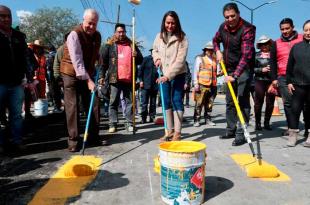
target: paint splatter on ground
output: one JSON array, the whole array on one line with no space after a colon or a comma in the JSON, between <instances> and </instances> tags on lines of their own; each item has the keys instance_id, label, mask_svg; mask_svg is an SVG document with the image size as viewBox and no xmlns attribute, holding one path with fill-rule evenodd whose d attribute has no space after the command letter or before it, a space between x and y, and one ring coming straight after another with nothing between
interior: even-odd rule
<instances>
[{"instance_id":1,"label":"paint splatter on ground","mask_svg":"<svg viewBox=\"0 0 310 205\"><path fill-rule=\"evenodd\" d=\"M74 156L67 162L61 167L58 170L51 178L36 194L32 200L28 205L58 205L65 204L68 198L78 196L81 192L90 182L94 180L98 172L101 162L102 164L102 159L94 156ZM83 165L92 166L91 168L92 173L88 176L82 176L76 177L78 176L72 174L68 174L68 168L73 168L75 164L76 165ZM81 170L84 174L88 175L89 169L86 168L85 171Z\"/></svg>"}]
</instances>

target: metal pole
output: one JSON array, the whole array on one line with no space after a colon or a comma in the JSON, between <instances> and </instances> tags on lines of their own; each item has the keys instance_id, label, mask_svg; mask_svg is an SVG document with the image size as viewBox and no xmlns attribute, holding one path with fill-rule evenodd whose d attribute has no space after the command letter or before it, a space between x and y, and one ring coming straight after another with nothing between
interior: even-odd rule
<instances>
[{"instance_id":1,"label":"metal pole","mask_svg":"<svg viewBox=\"0 0 310 205\"><path fill-rule=\"evenodd\" d=\"M133 115L132 119L133 127L133 134L135 134L135 114L136 110L135 108L136 104L135 87L136 82L135 79L136 66L134 52L135 54L135 9L133 9L132 26L132 60L132 94L132 105Z\"/></svg>"}]
</instances>

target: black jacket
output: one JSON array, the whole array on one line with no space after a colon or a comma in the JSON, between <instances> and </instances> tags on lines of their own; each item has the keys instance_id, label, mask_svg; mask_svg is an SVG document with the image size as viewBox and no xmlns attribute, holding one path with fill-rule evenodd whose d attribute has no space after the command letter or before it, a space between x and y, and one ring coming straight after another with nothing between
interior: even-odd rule
<instances>
[{"instance_id":1,"label":"black jacket","mask_svg":"<svg viewBox=\"0 0 310 205\"><path fill-rule=\"evenodd\" d=\"M154 64L153 59L151 55L148 56L143 58L142 64L141 64L139 69L138 70L138 78L141 83L141 80L144 84L144 89L152 89L157 90L158 88L156 81L158 77L157 69Z\"/></svg>"},{"instance_id":2,"label":"black jacket","mask_svg":"<svg viewBox=\"0 0 310 205\"><path fill-rule=\"evenodd\" d=\"M25 34L22 33L13 29L12 30L11 39L7 38L4 34L0 32L0 63L1 67L0 84L9 85L15 86L20 84L27 73L27 62L26 58L27 50L27 45L25 41Z\"/></svg>"},{"instance_id":3,"label":"black jacket","mask_svg":"<svg viewBox=\"0 0 310 205\"><path fill-rule=\"evenodd\" d=\"M271 81L271 71L266 73L264 73L262 72L262 68L267 67L265 66L270 65L270 58L262 58L261 56L261 52L257 52L256 54L255 61L255 65L254 69L255 75L255 80Z\"/></svg>"},{"instance_id":4,"label":"black jacket","mask_svg":"<svg viewBox=\"0 0 310 205\"><path fill-rule=\"evenodd\" d=\"M286 74L287 84L291 83L297 85L310 85L310 42L304 39L303 41L294 45L291 50L290 53L287 66Z\"/></svg>"}]
</instances>

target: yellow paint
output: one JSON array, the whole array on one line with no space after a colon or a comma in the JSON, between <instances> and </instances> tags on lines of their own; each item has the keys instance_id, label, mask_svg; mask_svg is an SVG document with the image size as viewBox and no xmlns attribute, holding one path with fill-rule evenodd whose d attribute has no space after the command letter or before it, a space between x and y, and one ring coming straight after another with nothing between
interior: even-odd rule
<instances>
[{"instance_id":1,"label":"yellow paint","mask_svg":"<svg viewBox=\"0 0 310 205\"><path fill-rule=\"evenodd\" d=\"M206 145L202 143L193 141L173 141L169 142L164 142L159 145L159 148L164 151L172 152L187 153L193 153L206 149Z\"/></svg>"},{"instance_id":2,"label":"yellow paint","mask_svg":"<svg viewBox=\"0 0 310 205\"><path fill-rule=\"evenodd\" d=\"M234 154L230 156L243 170L249 174L249 171L253 171L253 169L257 169L256 171L262 173L260 173L262 176L266 174L267 175L274 171L275 168L279 176L273 178L267 177L269 178L258 178L264 181L280 181L278 182L290 181L290 177L276 168L275 166L268 163L262 160L262 164L260 165L258 164L258 160L251 155L249 154ZM269 172L268 174L264 173L264 171ZM263 170L266 168L268 170Z\"/></svg>"},{"instance_id":3,"label":"yellow paint","mask_svg":"<svg viewBox=\"0 0 310 205\"><path fill-rule=\"evenodd\" d=\"M159 156L156 156L154 159L154 169L155 173L159 174L160 172L160 167Z\"/></svg>"},{"instance_id":4,"label":"yellow paint","mask_svg":"<svg viewBox=\"0 0 310 205\"><path fill-rule=\"evenodd\" d=\"M68 162L58 169L58 171L52 177L36 194L32 200L28 205L58 205L65 204L68 198L80 195L81 190L83 190L96 176L100 165L103 159L92 156L73 156ZM76 166L73 165L85 165L83 169L85 168L87 169L81 172L88 175L89 168L86 168L87 167L91 166L92 175L86 176L82 176L78 177L73 174L68 174L68 168L72 168Z\"/></svg>"}]
</instances>

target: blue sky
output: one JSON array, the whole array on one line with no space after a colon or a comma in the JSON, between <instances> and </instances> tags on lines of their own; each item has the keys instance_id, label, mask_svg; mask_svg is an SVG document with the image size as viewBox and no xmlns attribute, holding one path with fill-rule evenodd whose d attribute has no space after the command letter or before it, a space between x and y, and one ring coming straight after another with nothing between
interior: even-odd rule
<instances>
[{"instance_id":1,"label":"blue sky","mask_svg":"<svg viewBox=\"0 0 310 205\"><path fill-rule=\"evenodd\" d=\"M204 44L211 40L220 25L223 21L222 10L223 5L230 1L224 0L141 0L141 5L135 6L136 14L136 34L137 38L144 41L145 50L143 54L148 54L148 50L151 46L156 35L159 31L162 18L165 12L169 10L175 10L179 15L183 29L187 35L190 44L188 58L188 62L193 62L195 55L199 54ZM279 0L275 3L266 5L254 11L254 24L257 27L256 40L264 33L274 39L279 38L280 34L278 23L285 17L289 17L293 19L297 30L301 32L303 23L309 18L310 1L304 0ZM14 21L19 20L15 13L18 11L28 11L33 12L39 8L49 8L57 6L65 8L69 8L82 19L83 7L80 0L1 0L1 3L11 8ZM116 21L117 15L117 5L121 5L121 12L120 21L127 24L131 24L133 5L126 0L88 0L92 7L96 8L101 13L100 20L107 20ZM113 26L105 23L100 23L99 28L104 40L113 33ZM269 0L239 0L250 8L254 8L268 1ZM238 3L242 17L250 22L250 11ZM131 29L127 28L129 37Z\"/></svg>"}]
</instances>

